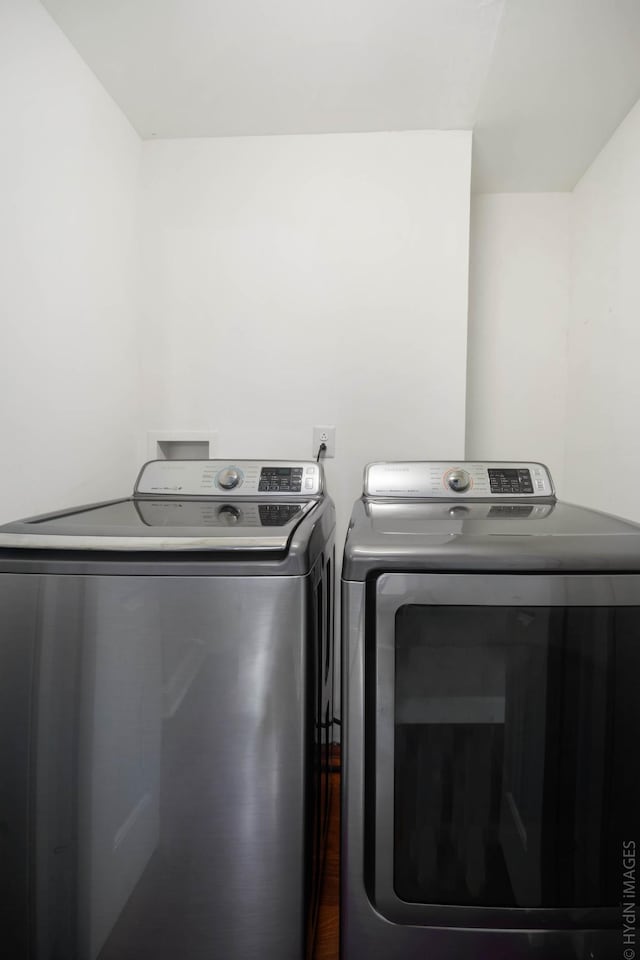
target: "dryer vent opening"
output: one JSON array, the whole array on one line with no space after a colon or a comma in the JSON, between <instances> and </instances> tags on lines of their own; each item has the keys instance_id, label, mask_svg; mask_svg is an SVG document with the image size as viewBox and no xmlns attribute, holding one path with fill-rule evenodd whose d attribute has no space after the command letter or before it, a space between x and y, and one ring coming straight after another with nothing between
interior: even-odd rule
<instances>
[{"instance_id":1,"label":"dryer vent opening","mask_svg":"<svg viewBox=\"0 0 640 960\"><path fill-rule=\"evenodd\" d=\"M172 460L182 460L189 459L204 460L209 459L209 443L206 441L172 441L169 440L157 442L157 459Z\"/></svg>"}]
</instances>

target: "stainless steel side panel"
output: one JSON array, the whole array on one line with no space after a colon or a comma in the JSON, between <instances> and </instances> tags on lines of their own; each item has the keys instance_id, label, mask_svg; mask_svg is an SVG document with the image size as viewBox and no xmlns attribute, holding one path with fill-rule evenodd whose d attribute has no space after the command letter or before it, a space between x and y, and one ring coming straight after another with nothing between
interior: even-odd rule
<instances>
[{"instance_id":1,"label":"stainless steel side panel","mask_svg":"<svg viewBox=\"0 0 640 960\"><path fill-rule=\"evenodd\" d=\"M30 745L33 735L32 725L31 682L34 666L38 625L37 615L39 586L35 578L0 577L0 723L0 920L2 928L3 953L7 956L21 958L28 956L32 940L31 919L28 903L24 893L30 882L29 834L30 824Z\"/></svg>"},{"instance_id":2,"label":"stainless steel side panel","mask_svg":"<svg viewBox=\"0 0 640 960\"><path fill-rule=\"evenodd\" d=\"M375 907L375 878L380 853L388 865L392 839L386 837L387 850L375 850L376 784L383 798L393 794L393 746L383 734L392 691L384 681L382 715L383 741L376 740L376 714L371 715L365 679L366 651L373 652L376 640L372 621L378 612L382 619L380 644L384 649L389 645L388 623L393 611L402 603L421 602L498 602L509 603L505 596L522 596L524 577L480 576L463 578L476 584L463 591L452 581L462 579L454 576L385 575L380 579L381 607L376 607L375 584L368 586L373 595L367 596L367 583L342 581L342 742L343 760L341 902L341 960L454 960L534 960L610 960L623 954L622 930L587 930L581 931L482 929L429 925L417 918L415 905L402 903L395 896L391 920ZM540 583L533 590L538 602L577 603L638 602L638 579L629 577L535 577ZM435 587L435 581L442 581L442 589Z\"/></svg>"},{"instance_id":3,"label":"stainless steel side panel","mask_svg":"<svg viewBox=\"0 0 640 960\"><path fill-rule=\"evenodd\" d=\"M304 815L307 579L302 577L255 578L107 577L0 575L0 601L3 617L0 646L2 722L0 735L2 880L13 909L3 924L3 944L10 943L10 959L119 960L187 960L300 960L304 951Z\"/></svg>"}]
</instances>

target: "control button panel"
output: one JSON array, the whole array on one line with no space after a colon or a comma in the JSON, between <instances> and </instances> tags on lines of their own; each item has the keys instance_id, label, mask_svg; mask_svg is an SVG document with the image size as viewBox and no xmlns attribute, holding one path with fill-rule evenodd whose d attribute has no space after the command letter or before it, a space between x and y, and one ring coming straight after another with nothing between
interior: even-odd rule
<instances>
[{"instance_id":1,"label":"control button panel","mask_svg":"<svg viewBox=\"0 0 640 960\"><path fill-rule=\"evenodd\" d=\"M135 486L134 495L140 497L146 496L183 499L187 497L220 498L232 492L234 498L298 496L318 496L325 489L322 464L311 461L290 462L278 461L168 460L150 461L144 465Z\"/></svg>"},{"instance_id":2,"label":"control button panel","mask_svg":"<svg viewBox=\"0 0 640 960\"><path fill-rule=\"evenodd\" d=\"M491 494L533 494L534 492L530 468L489 468L488 473L490 485Z\"/></svg>"},{"instance_id":3,"label":"control button panel","mask_svg":"<svg viewBox=\"0 0 640 960\"><path fill-rule=\"evenodd\" d=\"M259 484L258 488L260 492L276 492L280 493L301 492L303 472L303 467L285 467L263 466L260 473Z\"/></svg>"},{"instance_id":4,"label":"control button panel","mask_svg":"<svg viewBox=\"0 0 640 960\"><path fill-rule=\"evenodd\" d=\"M369 464L365 470L364 495L370 497L412 499L489 500L496 498L504 499L555 498L553 483L548 470L543 464L532 462L487 462L465 461L461 462L429 461L419 462L406 461Z\"/></svg>"}]
</instances>

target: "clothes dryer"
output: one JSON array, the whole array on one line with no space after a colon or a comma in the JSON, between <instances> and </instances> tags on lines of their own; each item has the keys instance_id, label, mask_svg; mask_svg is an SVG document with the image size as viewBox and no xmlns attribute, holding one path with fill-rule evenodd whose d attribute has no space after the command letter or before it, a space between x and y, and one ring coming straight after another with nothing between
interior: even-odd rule
<instances>
[{"instance_id":1,"label":"clothes dryer","mask_svg":"<svg viewBox=\"0 0 640 960\"><path fill-rule=\"evenodd\" d=\"M3 718L0 727L0 866L4 954L12 960L141 960L302 960L311 942L329 785L324 759L332 716L334 506L325 492L322 467L316 463L271 461L155 461L144 465L131 498L65 510L0 528L0 700Z\"/></svg>"},{"instance_id":2,"label":"clothes dryer","mask_svg":"<svg viewBox=\"0 0 640 960\"><path fill-rule=\"evenodd\" d=\"M640 528L634 523L557 501L549 471L539 463L402 462L370 464L365 473L364 496L355 504L345 548L342 585L343 647L342 959L373 960L612 960L634 950L636 854L640 840L640 697Z\"/></svg>"}]
</instances>

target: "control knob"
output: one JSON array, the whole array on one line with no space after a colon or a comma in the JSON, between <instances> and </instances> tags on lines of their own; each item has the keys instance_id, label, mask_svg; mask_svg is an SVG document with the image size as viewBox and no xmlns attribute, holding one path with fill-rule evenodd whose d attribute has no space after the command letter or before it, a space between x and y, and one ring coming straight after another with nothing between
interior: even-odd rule
<instances>
[{"instance_id":1,"label":"control knob","mask_svg":"<svg viewBox=\"0 0 640 960\"><path fill-rule=\"evenodd\" d=\"M217 482L220 487L226 490L229 490L234 488L240 483L241 475L237 468L229 467L220 472L217 477Z\"/></svg>"},{"instance_id":2,"label":"control knob","mask_svg":"<svg viewBox=\"0 0 640 960\"><path fill-rule=\"evenodd\" d=\"M463 492L469 488L471 481L471 476L465 469L457 468L449 471L446 478L449 488L455 492Z\"/></svg>"}]
</instances>

